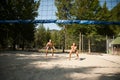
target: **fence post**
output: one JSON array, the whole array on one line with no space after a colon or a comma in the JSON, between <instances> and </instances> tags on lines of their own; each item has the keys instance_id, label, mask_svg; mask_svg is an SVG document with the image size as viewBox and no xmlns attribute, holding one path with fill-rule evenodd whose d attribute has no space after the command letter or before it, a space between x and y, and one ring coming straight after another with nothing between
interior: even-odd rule
<instances>
[{"instance_id":1,"label":"fence post","mask_svg":"<svg viewBox=\"0 0 120 80\"><path fill-rule=\"evenodd\" d=\"M106 52L108 55L108 36L106 34Z\"/></svg>"},{"instance_id":2,"label":"fence post","mask_svg":"<svg viewBox=\"0 0 120 80\"><path fill-rule=\"evenodd\" d=\"M82 40L81 38L82 43L81 47L82 46L81 52L83 53L83 47L84 43L83 38L83 33L82 36Z\"/></svg>"},{"instance_id":3,"label":"fence post","mask_svg":"<svg viewBox=\"0 0 120 80\"><path fill-rule=\"evenodd\" d=\"M81 33L80 31L79 38L79 53L81 53Z\"/></svg>"}]
</instances>

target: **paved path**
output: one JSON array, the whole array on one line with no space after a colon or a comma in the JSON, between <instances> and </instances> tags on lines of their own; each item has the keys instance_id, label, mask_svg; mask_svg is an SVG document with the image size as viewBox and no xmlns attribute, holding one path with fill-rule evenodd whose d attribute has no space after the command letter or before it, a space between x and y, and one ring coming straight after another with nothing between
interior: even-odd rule
<instances>
[{"instance_id":1,"label":"paved path","mask_svg":"<svg viewBox=\"0 0 120 80\"><path fill-rule=\"evenodd\" d=\"M46 58L44 53L28 52L15 52L12 54L10 54L14 52L9 52L7 53L1 53L0 56L0 80L120 80L120 56L106 55L94 55L80 54L80 58L78 59L76 59L76 55L72 55L72 59L70 60L68 60L68 54L63 53L61 54L55 54L55 55L53 58L50 53L47 58Z\"/></svg>"}]
</instances>

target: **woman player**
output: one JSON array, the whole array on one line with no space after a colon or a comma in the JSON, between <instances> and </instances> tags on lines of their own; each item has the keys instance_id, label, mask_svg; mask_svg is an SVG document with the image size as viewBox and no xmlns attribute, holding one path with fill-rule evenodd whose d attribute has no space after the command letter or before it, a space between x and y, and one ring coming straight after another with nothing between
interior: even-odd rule
<instances>
[{"instance_id":1,"label":"woman player","mask_svg":"<svg viewBox=\"0 0 120 80\"><path fill-rule=\"evenodd\" d=\"M76 53L78 59L79 57L77 47L75 43L73 43L71 47L71 49L69 55L69 61L71 59L71 55L72 53Z\"/></svg>"}]
</instances>

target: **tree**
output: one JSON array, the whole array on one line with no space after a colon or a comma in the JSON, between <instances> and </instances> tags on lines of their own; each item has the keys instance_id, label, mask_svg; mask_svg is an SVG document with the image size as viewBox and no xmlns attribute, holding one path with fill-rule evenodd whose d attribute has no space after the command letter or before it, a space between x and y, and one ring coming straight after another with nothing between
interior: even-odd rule
<instances>
[{"instance_id":1,"label":"tree","mask_svg":"<svg viewBox=\"0 0 120 80\"><path fill-rule=\"evenodd\" d=\"M114 34L112 28L111 30L110 25L98 25L97 28L97 33L104 36L109 35L107 36L112 36ZM106 2L105 2L102 7L100 11L98 17L99 15L98 19L99 17L99 20L104 21L110 21L110 16L111 18L110 12L107 7L106 4Z\"/></svg>"},{"instance_id":2,"label":"tree","mask_svg":"<svg viewBox=\"0 0 120 80\"><path fill-rule=\"evenodd\" d=\"M56 0L55 5L56 3L57 9L58 10L56 14L59 20L60 19L65 19L70 20L68 19L81 20L92 20L109 21L119 21L119 18L114 16L119 16L119 10L120 12L119 4L115 7L112 9L112 11L109 10L106 5L107 4L106 0L103 5L104 6L101 6L99 0L68 0L70 1L64 0ZM118 34L120 30L117 26L113 27L113 25L85 25L74 24L70 25L65 25L65 26L67 33L67 34L72 35L77 39L79 38L77 38L81 33L87 36L88 40L88 47L89 53L91 52L90 43L91 43L90 38L94 35L96 34L106 36L106 35L111 36L115 34ZM110 13L114 13L114 15L113 15ZM59 25L62 26L63 28L63 25Z\"/></svg>"},{"instance_id":3,"label":"tree","mask_svg":"<svg viewBox=\"0 0 120 80\"><path fill-rule=\"evenodd\" d=\"M60 49L61 48L62 36L61 31L56 30L52 30L50 31L51 33L51 38L54 43L55 47Z\"/></svg>"},{"instance_id":4,"label":"tree","mask_svg":"<svg viewBox=\"0 0 120 80\"><path fill-rule=\"evenodd\" d=\"M55 0L55 4L58 10L57 10L56 14L58 19L71 19L70 13L71 5L72 5L71 2L72 0L67 1L69 0Z\"/></svg>"},{"instance_id":5,"label":"tree","mask_svg":"<svg viewBox=\"0 0 120 80\"><path fill-rule=\"evenodd\" d=\"M55 0L55 4L57 8L57 10L56 15L58 19L61 19L66 20L71 19L70 11L72 6L72 1L74 0ZM66 44L65 39L66 39L65 34L66 36L65 30L66 30L68 25L57 24L61 27L63 27L62 34L63 32L62 36L62 40L63 38L62 43L63 47L62 45L63 49L63 53L64 52L65 46L65 42Z\"/></svg>"},{"instance_id":6,"label":"tree","mask_svg":"<svg viewBox=\"0 0 120 80\"><path fill-rule=\"evenodd\" d=\"M119 17L120 13L120 1L110 12L111 15L110 20L113 21L120 21L120 15ZM118 35L120 33L120 29L119 25L111 25L110 28L111 29L113 30L114 35Z\"/></svg>"},{"instance_id":7,"label":"tree","mask_svg":"<svg viewBox=\"0 0 120 80\"><path fill-rule=\"evenodd\" d=\"M29 1L26 1L26 0L18 0L18 1L15 1L15 0L2 0L0 4L0 15L1 17L0 17L1 20L17 20L17 19L23 19L24 20L24 19L31 19L31 20L34 20L36 15L37 16L37 10L39 6L39 2L40 2L40 0L37 1L34 1L34 0L29 0ZM0 24L0 35L2 35L3 32L6 36L0 36L0 40L1 40L1 42L3 42L3 43L8 43L7 41L10 41L10 44L7 44L6 47L9 45L11 45L12 44L13 49L15 49L15 45L22 45L22 49L24 49L25 45L27 46L26 44L33 42L34 39L34 30L35 30L35 25L34 24ZM0 43L2 47L4 44ZM5 40L2 40L3 37ZM5 33L7 33L6 35ZM5 40L7 40L6 42ZM6 36L8 36L6 37ZM22 41L22 42L21 42Z\"/></svg>"},{"instance_id":8,"label":"tree","mask_svg":"<svg viewBox=\"0 0 120 80\"><path fill-rule=\"evenodd\" d=\"M48 36L48 32L46 32L46 30L43 25L44 24L40 24L38 28L36 29L35 36L35 41L36 45L38 48L42 48L46 45L47 41L48 40L46 39L51 36ZM47 37L46 36L47 34Z\"/></svg>"},{"instance_id":9,"label":"tree","mask_svg":"<svg viewBox=\"0 0 120 80\"><path fill-rule=\"evenodd\" d=\"M50 32L49 28L47 28L46 33L46 41L50 41L48 40L51 39L51 30Z\"/></svg>"},{"instance_id":10,"label":"tree","mask_svg":"<svg viewBox=\"0 0 120 80\"><path fill-rule=\"evenodd\" d=\"M78 1L80 0L75 0L75 2L73 4L73 9L71 9L72 17L73 15L76 19L81 20L96 20L97 18L97 16L99 12L100 8L99 1L97 0L84 0ZM74 25L74 30L75 28L74 32L77 32L77 36L78 35L81 33L87 36L88 38L88 46L89 54L91 51L90 45L91 41L90 43L90 39L95 33L96 35L96 30L97 32L96 27L95 25Z\"/></svg>"}]
</instances>

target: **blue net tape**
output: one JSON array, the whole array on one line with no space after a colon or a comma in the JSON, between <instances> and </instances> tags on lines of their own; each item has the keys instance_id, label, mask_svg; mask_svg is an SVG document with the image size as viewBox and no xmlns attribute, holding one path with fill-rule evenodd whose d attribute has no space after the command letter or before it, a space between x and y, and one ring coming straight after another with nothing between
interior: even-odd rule
<instances>
[{"instance_id":1,"label":"blue net tape","mask_svg":"<svg viewBox=\"0 0 120 80\"><path fill-rule=\"evenodd\" d=\"M103 21L89 20L0 20L0 24L7 23L20 23L21 25L21 23L25 24L25 23L29 24L27 23L51 23L64 24L97 24L110 25L120 25L120 22L116 22L110 21L112 22L108 21Z\"/></svg>"}]
</instances>

